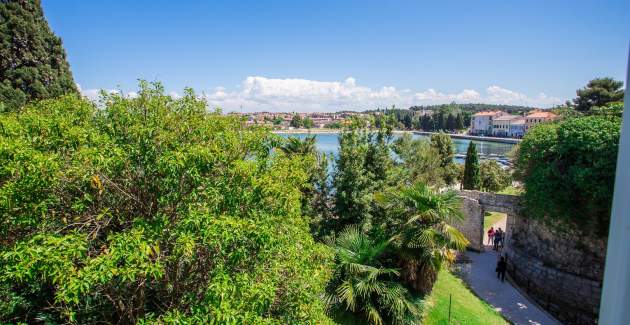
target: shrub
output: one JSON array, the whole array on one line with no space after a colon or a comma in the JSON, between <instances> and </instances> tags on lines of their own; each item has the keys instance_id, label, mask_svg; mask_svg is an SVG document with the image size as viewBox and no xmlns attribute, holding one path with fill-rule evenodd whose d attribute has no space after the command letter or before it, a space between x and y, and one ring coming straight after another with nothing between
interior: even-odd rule
<instances>
[{"instance_id":1,"label":"shrub","mask_svg":"<svg viewBox=\"0 0 630 325\"><path fill-rule=\"evenodd\" d=\"M601 234L607 234L610 215L621 121L618 117L591 116L569 119L559 123L537 125L528 132L520 146L517 163L518 172L525 185L526 214L533 217L548 217L555 220L562 220L565 224L578 226L586 230L594 230Z\"/></svg>"},{"instance_id":2,"label":"shrub","mask_svg":"<svg viewBox=\"0 0 630 325\"><path fill-rule=\"evenodd\" d=\"M307 180L303 158L269 154L278 141L278 137L261 128L243 128L241 119L206 111L206 103L189 90L184 98L174 99L165 95L160 85L142 83L138 98L105 95L101 108L72 96L35 103L18 113L0 113L0 321L33 323L37 321L90 323L98 321L126 323L144 321L213 323L328 323L320 297L326 285L332 253L326 246L315 243L309 234L308 223L300 215L300 189Z\"/></svg>"}]
</instances>

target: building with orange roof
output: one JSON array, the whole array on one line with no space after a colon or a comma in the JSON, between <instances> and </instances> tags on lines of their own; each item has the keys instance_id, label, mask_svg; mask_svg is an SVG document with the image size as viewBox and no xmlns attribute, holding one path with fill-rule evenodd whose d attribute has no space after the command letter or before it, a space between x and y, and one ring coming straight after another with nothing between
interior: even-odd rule
<instances>
[{"instance_id":1,"label":"building with orange roof","mask_svg":"<svg viewBox=\"0 0 630 325\"><path fill-rule=\"evenodd\" d=\"M525 118L525 127L526 131L532 127L537 124L551 121L555 120L559 118L559 116L553 113L548 111L538 110L534 110L529 113Z\"/></svg>"},{"instance_id":2,"label":"building with orange roof","mask_svg":"<svg viewBox=\"0 0 630 325\"><path fill-rule=\"evenodd\" d=\"M476 113L472 116L471 123L471 134L482 135L492 135L493 120L498 117L504 115L505 113L501 111L481 111Z\"/></svg>"},{"instance_id":3,"label":"building with orange roof","mask_svg":"<svg viewBox=\"0 0 630 325\"><path fill-rule=\"evenodd\" d=\"M497 117L492 120L492 135L494 136L505 137L509 136L509 131L512 121L523 117L509 114L504 114L504 115Z\"/></svg>"}]
</instances>

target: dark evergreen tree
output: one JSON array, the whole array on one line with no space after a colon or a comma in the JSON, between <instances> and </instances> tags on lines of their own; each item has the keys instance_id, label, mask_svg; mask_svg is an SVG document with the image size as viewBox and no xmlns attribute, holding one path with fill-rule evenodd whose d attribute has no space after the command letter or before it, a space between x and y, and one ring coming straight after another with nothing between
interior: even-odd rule
<instances>
[{"instance_id":1,"label":"dark evergreen tree","mask_svg":"<svg viewBox=\"0 0 630 325\"><path fill-rule=\"evenodd\" d=\"M56 97L69 93L77 93L77 89L72 76L60 38L51 31L45 18L39 0L0 0L0 101L6 109L13 110L17 109L30 100Z\"/></svg>"},{"instance_id":2,"label":"dark evergreen tree","mask_svg":"<svg viewBox=\"0 0 630 325\"><path fill-rule=\"evenodd\" d=\"M465 126L464 117L463 119L463 114L459 113L461 114L457 114L456 124L456 128L457 130L461 130L466 128Z\"/></svg>"},{"instance_id":3,"label":"dark evergreen tree","mask_svg":"<svg viewBox=\"0 0 630 325\"><path fill-rule=\"evenodd\" d=\"M423 131L434 131L433 120L431 116L432 115L426 114L422 116L421 121L421 127Z\"/></svg>"},{"instance_id":4,"label":"dark evergreen tree","mask_svg":"<svg viewBox=\"0 0 630 325\"><path fill-rule=\"evenodd\" d=\"M406 129L411 129L412 127L412 118L411 114L405 114L402 121Z\"/></svg>"},{"instance_id":5,"label":"dark evergreen tree","mask_svg":"<svg viewBox=\"0 0 630 325\"><path fill-rule=\"evenodd\" d=\"M456 117L452 114L448 114L448 116L446 122L446 129L449 131L453 131L457 129L457 124Z\"/></svg>"},{"instance_id":6,"label":"dark evergreen tree","mask_svg":"<svg viewBox=\"0 0 630 325\"><path fill-rule=\"evenodd\" d=\"M475 144L471 141L468 147L465 162L464 172L462 184L464 190L479 190L481 187L481 178L479 165L479 161L477 153Z\"/></svg>"},{"instance_id":7,"label":"dark evergreen tree","mask_svg":"<svg viewBox=\"0 0 630 325\"><path fill-rule=\"evenodd\" d=\"M591 110L594 107L604 107L606 104L614 102L619 102L623 101L624 92L623 89L623 82L615 80L611 78L600 78L589 81L585 87L576 91L577 95L577 98L573 100L576 110L584 112Z\"/></svg>"}]
</instances>

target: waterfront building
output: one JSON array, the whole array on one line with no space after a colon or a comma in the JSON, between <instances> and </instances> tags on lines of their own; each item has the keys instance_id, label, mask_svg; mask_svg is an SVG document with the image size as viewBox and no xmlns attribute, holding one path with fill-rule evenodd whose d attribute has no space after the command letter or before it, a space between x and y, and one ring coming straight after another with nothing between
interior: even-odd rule
<instances>
[{"instance_id":1,"label":"waterfront building","mask_svg":"<svg viewBox=\"0 0 630 325\"><path fill-rule=\"evenodd\" d=\"M507 114L497 117L492 120L492 135L494 136L505 137L509 136L509 131L511 122L519 118L519 116Z\"/></svg>"},{"instance_id":2,"label":"waterfront building","mask_svg":"<svg viewBox=\"0 0 630 325\"><path fill-rule=\"evenodd\" d=\"M526 126L525 124L525 127L526 131L530 129L533 126L540 123L551 121L555 120L559 118L559 116L551 112L539 110L535 110L531 112L525 117Z\"/></svg>"},{"instance_id":3,"label":"waterfront building","mask_svg":"<svg viewBox=\"0 0 630 325\"><path fill-rule=\"evenodd\" d=\"M517 118L511 121L509 127L508 132L508 136L515 138L522 138L524 135L526 131L526 119L522 117L517 117Z\"/></svg>"},{"instance_id":4,"label":"waterfront building","mask_svg":"<svg viewBox=\"0 0 630 325\"><path fill-rule=\"evenodd\" d=\"M483 111L475 113L472 117L471 124L471 133L477 135L491 135L492 133L493 120L498 117L504 115L505 113L501 111Z\"/></svg>"}]
</instances>

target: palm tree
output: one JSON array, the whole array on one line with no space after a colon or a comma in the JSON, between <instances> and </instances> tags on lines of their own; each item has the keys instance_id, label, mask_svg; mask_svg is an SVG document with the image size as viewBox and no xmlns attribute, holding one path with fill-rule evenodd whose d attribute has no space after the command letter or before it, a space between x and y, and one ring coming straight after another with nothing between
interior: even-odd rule
<instances>
[{"instance_id":1,"label":"palm tree","mask_svg":"<svg viewBox=\"0 0 630 325\"><path fill-rule=\"evenodd\" d=\"M387 323L402 324L413 324L419 322L421 317L420 303L413 298L408 291L398 280L399 272L395 269L384 267L378 259L386 250L390 242L382 240L378 241L373 241L356 226L349 226L342 231L336 240L328 244L335 250L337 266L327 289L326 301L329 311L341 318L347 313L357 316L372 324L383 324Z\"/></svg>"},{"instance_id":2,"label":"palm tree","mask_svg":"<svg viewBox=\"0 0 630 325\"><path fill-rule=\"evenodd\" d=\"M297 137L289 137L286 142L280 148L285 154L290 155L298 154L299 155L308 155L317 153L315 144L316 142L314 134L313 136L307 136L302 140Z\"/></svg>"},{"instance_id":3,"label":"palm tree","mask_svg":"<svg viewBox=\"0 0 630 325\"><path fill-rule=\"evenodd\" d=\"M455 191L438 192L421 183L403 189L388 200L388 208L393 209L399 216L398 233L392 239L392 244L399 258L402 271L402 277L409 286L423 294L428 294L432 288L442 264L454 262L455 252L464 250L468 246L469 242L462 233L450 224L454 221L463 220L463 215L461 211L461 200Z\"/></svg>"}]
</instances>

